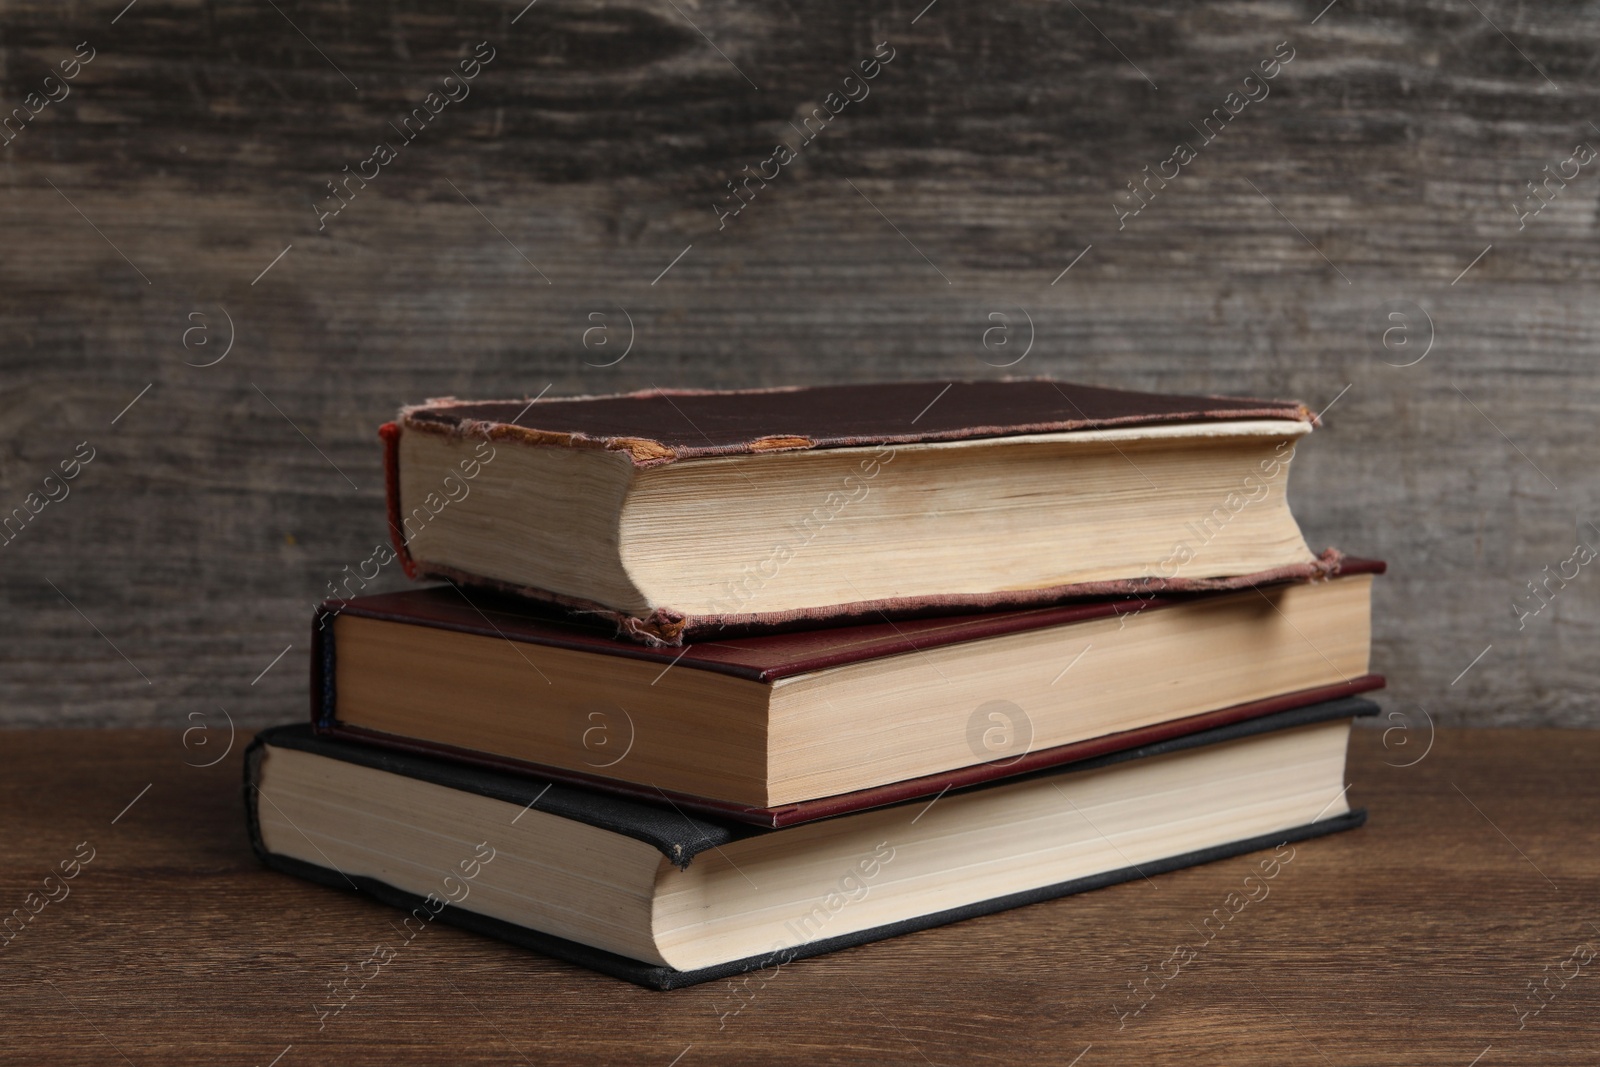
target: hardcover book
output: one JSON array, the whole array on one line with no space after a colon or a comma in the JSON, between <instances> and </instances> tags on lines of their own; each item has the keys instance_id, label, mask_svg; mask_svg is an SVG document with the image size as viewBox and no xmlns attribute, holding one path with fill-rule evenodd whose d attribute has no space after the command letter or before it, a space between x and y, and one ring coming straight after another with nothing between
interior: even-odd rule
<instances>
[{"instance_id":1,"label":"hardcover book","mask_svg":"<svg viewBox=\"0 0 1600 1067\"><path fill-rule=\"evenodd\" d=\"M607 616L636 641L675 644L741 628L788 626L840 619L1032 606L1074 597L1231 588L1332 572L1338 556L1312 554L1289 511L1284 487L1296 443L1316 422L1305 406L1290 401L1148 394L1044 380L853 385L737 392L665 392L529 401L437 400L406 410L384 427L390 530L407 573L475 583Z\"/></svg>"},{"instance_id":2,"label":"hardcover book","mask_svg":"<svg viewBox=\"0 0 1600 1067\"><path fill-rule=\"evenodd\" d=\"M790 962L798 958L1360 825L1365 815L1346 803L1345 757L1351 718L1378 710L1366 700L1347 698L1183 736L1005 781L784 829L762 830L600 792L319 737L305 724L260 733L246 754L246 795L252 844L268 866L334 887L360 890L411 912L406 928L439 919L662 990Z\"/></svg>"},{"instance_id":3,"label":"hardcover book","mask_svg":"<svg viewBox=\"0 0 1600 1067\"><path fill-rule=\"evenodd\" d=\"M608 623L569 619L516 600L450 586L327 602L314 622L313 720L321 733L594 785L758 825L786 825L1024 771L1381 686L1369 672L1371 582L1382 563L1346 560L1340 577L1227 592L1179 595L754 635L669 649L617 639Z\"/></svg>"}]
</instances>

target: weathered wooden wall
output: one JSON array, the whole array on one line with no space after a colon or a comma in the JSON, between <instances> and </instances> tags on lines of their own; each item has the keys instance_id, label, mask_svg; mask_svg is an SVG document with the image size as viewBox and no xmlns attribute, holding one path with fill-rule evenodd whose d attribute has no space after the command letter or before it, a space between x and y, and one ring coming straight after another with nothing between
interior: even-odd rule
<instances>
[{"instance_id":1,"label":"weathered wooden wall","mask_svg":"<svg viewBox=\"0 0 1600 1067\"><path fill-rule=\"evenodd\" d=\"M1029 373L1141 388L1293 395L1331 411L1298 463L1293 496L1309 538L1392 561L1378 599L1376 667L1391 676L1390 704L1459 722L1597 723L1599 578L1588 566L1520 629L1513 603L1528 582L1567 559L1595 505L1600 165L1586 165L1532 218L1525 183L1600 140L1600 16L1590 4L1455 0L1264 2L963 0L757 4L714 0L289 0L234 2L10 0L0 6L0 105L17 108L82 41L95 58L0 151L0 514L18 506L83 441L95 457L0 553L0 720L183 726L195 712L256 724L303 715L309 611L332 579L383 537L377 425L401 403L435 395L501 395ZM722 230L713 203L763 159L883 41L894 59ZM355 169L480 41L495 51L460 103L450 103L319 231L330 179ZM1197 156L1120 230L1116 195L1184 140ZM1262 60L1294 57L1209 145L1193 130ZM1403 301L1410 346L1380 344L1387 301Z\"/></svg>"}]
</instances>

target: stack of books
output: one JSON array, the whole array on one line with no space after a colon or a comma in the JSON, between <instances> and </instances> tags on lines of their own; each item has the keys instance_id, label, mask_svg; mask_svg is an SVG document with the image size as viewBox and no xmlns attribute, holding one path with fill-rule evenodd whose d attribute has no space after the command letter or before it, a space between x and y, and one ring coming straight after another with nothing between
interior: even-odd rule
<instances>
[{"instance_id":1,"label":"stack of books","mask_svg":"<svg viewBox=\"0 0 1600 1067\"><path fill-rule=\"evenodd\" d=\"M565 400L426 403L383 428L392 550L352 573L315 615L311 722L263 731L247 754L250 833L267 865L334 887L358 889L411 912L407 929L436 917L657 989L686 985L1360 825L1346 798L1345 755L1352 719L1378 710L1359 695L1384 684L1369 672L1371 582L1383 565L1307 548L1285 497L1291 458L1316 417L1296 402L1148 394L1030 380L862 385L740 392L658 392ZM408 575L447 583L373 596L361 589L396 558Z\"/></svg>"}]
</instances>

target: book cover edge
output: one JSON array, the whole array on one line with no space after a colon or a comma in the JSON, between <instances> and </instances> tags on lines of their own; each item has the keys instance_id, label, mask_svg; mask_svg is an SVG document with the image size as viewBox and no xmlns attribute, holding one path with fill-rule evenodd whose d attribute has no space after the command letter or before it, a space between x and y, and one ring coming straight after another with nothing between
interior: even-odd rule
<instances>
[{"instance_id":1,"label":"book cover edge","mask_svg":"<svg viewBox=\"0 0 1600 1067\"><path fill-rule=\"evenodd\" d=\"M959 623L941 631L901 634L901 645L874 652L815 654L766 667L690 657L694 642L676 645L665 639L645 641L640 632L629 631L614 638L590 637L603 643L597 647L575 635L531 634L509 621L509 631L490 623L483 608L466 601L485 620L445 621L417 611L399 611L376 603L453 587L465 599L461 584L505 594L508 590L453 570L448 577L428 569L424 577L443 577L456 584L324 601L320 608L338 614L509 640L538 647L557 647L586 653L683 664L684 669L702 670L765 683L852 663L1087 622L1109 616L1166 610L1253 589L1276 588L1385 573L1383 561L1347 557L1330 548L1323 554L1323 570L1315 574L1275 576L1270 572L1230 579L1206 580L1241 584L1190 590L1145 589L1149 596L1134 595L1131 589L1044 599L1037 603L989 604L964 608L943 603L914 609L911 599L885 603L901 621L935 618L959 619ZM796 619L762 628L741 626L715 636L725 641L746 638L774 638L801 628L801 623L820 623L829 631L877 625L863 620L887 614L876 608L858 614ZM571 597L559 602L512 594L535 609L553 604L575 610ZM579 626L574 618L534 619L557 630ZM669 619L672 637L692 636L693 619L682 625ZM604 609L584 612L615 622L622 617ZM658 624L626 616L633 623L647 628ZM1045 612L1059 617L1040 619Z\"/></svg>"}]
</instances>

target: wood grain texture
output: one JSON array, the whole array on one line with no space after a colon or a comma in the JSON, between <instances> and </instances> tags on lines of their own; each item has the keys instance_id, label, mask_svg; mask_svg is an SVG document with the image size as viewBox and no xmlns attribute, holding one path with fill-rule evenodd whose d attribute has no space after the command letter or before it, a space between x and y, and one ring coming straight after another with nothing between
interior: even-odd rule
<instances>
[{"instance_id":1,"label":"wood grain texture","mask_svg":"<svg viewBox=\"0 0 1600 1067\"><path fill-rule=\"evenodd\" d=\"M1578 945L1600 946L1592 903L1600 889L1600 736L1590 731L1443 729L1423 760L1374 730L1354 735L1351 800L1372 812L1366 828L1300 844L1257 901L1241 908L1208 940L1198 929L1261 864L1259 853L798 962L739 998L726 982L658 994L442 925L428 928L322 1031L312 1005L381 943L394 944L397 912L358 896L301 882L259 866L247 846L239 787L241 735L228 758L208 770L182 766L214 759L171 731L12 731L0 734L0 899L7 914L84 840L96 856L0 953L0 987L9 1009L0 1063L146 1063L331 1064L416 1062L493 1063L695 1064L1026 1063L1124 1063L1431 1065L1493 1065L1591 1062L1600 981L1591 962L1561 987L1562 964ZM1126 985L1159 973L1178 945L1197 954L1139 1014L1120 1021L1112 1006L1135 1007ZM1518 1024L1528 985L1550 976L1545 1009Z\"/></svg>"},{"instance_id":2,"label":"wood grain texture","mask_svg":"<svg viewBox=\"0 0 1600 1067\"><path fill-rule=\"evenodd\" d=\"M384 535L376 426L401 404L433 396L567 395L633 389L1039 374L1133 388L1297 396L1327 411L1327 428L1301 449L1292 496L1310 541L1392 561L1378 594L1376 669L1391 676L1393 702L1453 723L1596 724L1597 579L1585 569L1520 628L1514 598L1572 554L1579 518L1596 518L1593 427L1600 406L1596 167L1586 166L1531 219L1526 184L1600 137L1600 18L1590 4L1372 0L1242 3L802 3L752 5L716 0L384 0L378 3L10 0L0 8L0 103L10 114L85 40L96 57L0 150L0 429L0 516L19 506L85 440L96 458L1 551L0 720L23 724L138 724L174 728L220 707L252 726L303 715L310 610L345 567L357 567ZM331 219L328 181L355 170L482 40L496 50L461 102L447 104ZM1284 42L1295 57L1209 144L1193 128ZM895 58L807 144L795 131L883 41ZM721 229L714 203L783 139L799 153ZM1190 141L1198 155L1120 230L1116 195ZM1409 347L1379 345L1388 300L1411 300Z\"/></svg>"}]
</instances>

